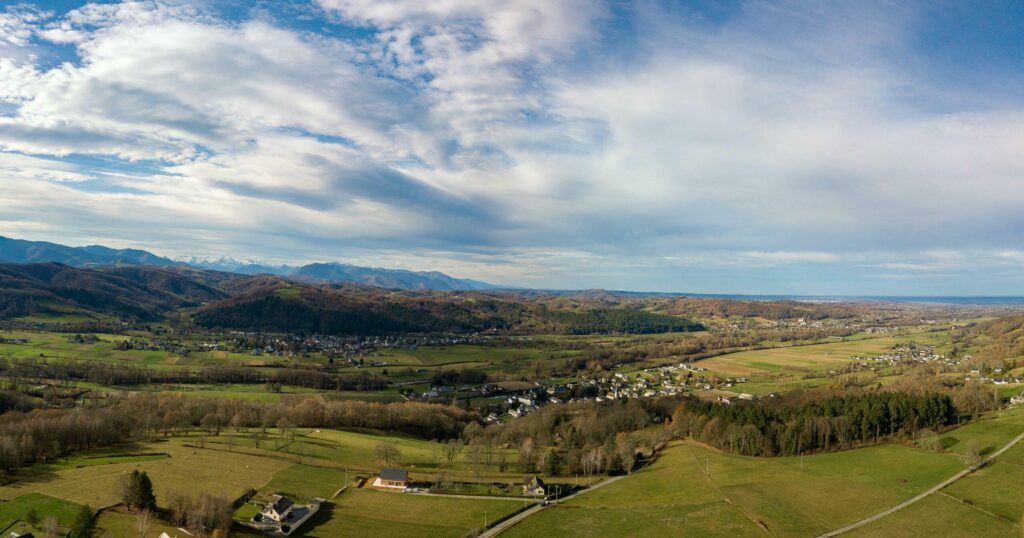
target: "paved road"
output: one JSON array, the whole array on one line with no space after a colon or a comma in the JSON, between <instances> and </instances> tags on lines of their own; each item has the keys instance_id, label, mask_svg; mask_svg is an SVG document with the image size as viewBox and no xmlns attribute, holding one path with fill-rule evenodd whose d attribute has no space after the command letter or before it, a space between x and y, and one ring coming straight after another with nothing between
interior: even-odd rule
<instances>
[{"instance_id":1,"label":"paved road","mask_svg":"<svg viewBox=\"0 0 1024 538\"><path fill-rule=\"evenodd\" d=\"M819 538L830 538L860 527L878 520L919 501L939 491L995 459L1023 439L1024 435L1023 433L1012 440L1006 445L986 458L976 466L966 469L928 490L910 499L879 513L846 526L829 532L818 537Z\"/></svg>"},{"instance_id":2,"label":"paved road","mask_svg":"<svg viewBox=\"0 0 1024 538\"><path fill-rule=\"evenodd\" d=\"M410 492L406 495L427 496L453 498L460 498L478 500L505 500L526 503L541 503L544 499L537 498L525 497L481 495L455 494L432 493L426 492Z\"/></svg>"},{"instance_id":3,"label":"paved road","mask_svg":"<svg viewBox=\"0 0 1024 538\"><path fill-rule=\"evenodd\" d=\"M495 525L478 536L481 538L491 538L499 535L503 532L527 518L546 508L544 504L536 504L536 505L505 520ZM622 479L629 475L619 475L595 484L574 494L565 497L555 502L549 502L549 505L560 503L575 497L603 487Z\"/></svg>"}]
</instances>

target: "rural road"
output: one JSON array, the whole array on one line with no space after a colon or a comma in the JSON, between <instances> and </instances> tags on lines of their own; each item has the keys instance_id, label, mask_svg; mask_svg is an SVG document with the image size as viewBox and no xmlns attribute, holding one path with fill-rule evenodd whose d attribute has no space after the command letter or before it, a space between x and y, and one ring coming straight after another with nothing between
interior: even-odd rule
<instances>
[{"instance_id":1,"label":"rural road","mask_svg":"<svg viewBox=\"0 0 1024 538\"><path fill-rule=\"evenodd\" d=\"M479 538L491 538L497 536L509 528L517 524L528 517L548 507L539 503L495 525L479 535ZM552 501L548 505L560 503L586 493L600 488L615 482L630 475L620 475L608 479L593 485L574 494L564 497L556 502Z\"/></svg>"},{"instance_id":2,"label":"rural road","mask_svg":"<svg viewBox=\"0 0 1024 538\"><path fill-rule=\"evenodd\" d=\"M532 503L541 503L542 499L538 498L506 496L479 495L459 494L444 494L421 492L411 492L407 495L423 496L453 498L459 498L477 500L504 500L520 502L525 504Z\"/></svg>"},{"instance_id":3,"label":"rural road","mask_svg":"<svg viewBox=\"0 0 1024 538\"><path fill-rule=\"evenodd\" d=\"M879 513L846 526L821 535L817 538L830 538L858 528L887 516L938 492L958 480L989 463L1019 442L1024 438L1024 434L1020 434L1004 446L983 460L977 465L966 469L924 492L910 499Z\"/></svg>"}]
</instances>

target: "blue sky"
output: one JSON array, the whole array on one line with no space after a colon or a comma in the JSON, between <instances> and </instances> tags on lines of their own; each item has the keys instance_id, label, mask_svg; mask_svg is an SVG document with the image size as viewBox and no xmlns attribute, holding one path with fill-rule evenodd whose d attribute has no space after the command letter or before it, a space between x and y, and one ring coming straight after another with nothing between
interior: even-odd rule
<instances>
[{"instance_id":1,"label":"blue sky","mask_svg":"<svg viewBox=\"0 0 1024 538\"><path fill-rule=\"evenodd\" d=\"M740 293L907 295L1024 295L1024 5L1020 2L687 2L567 0L399 0L178 1L5 3L0 12L0 235L65 243L144 248L169 256L231 257L285 263L338 260L359 264L429 270L516 286Z\"/></svg>"}]
</instances>

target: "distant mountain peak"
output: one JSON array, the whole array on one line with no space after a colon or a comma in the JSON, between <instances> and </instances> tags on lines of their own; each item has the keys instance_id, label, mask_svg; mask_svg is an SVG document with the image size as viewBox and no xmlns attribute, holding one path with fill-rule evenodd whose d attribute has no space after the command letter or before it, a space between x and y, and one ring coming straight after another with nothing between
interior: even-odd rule
<instances>
[{"instance_id":1,"label":"distant mountain peak","mask_svg":"<svg viewBox=\"0 0 1024 538\"><path fill-rule=\"evenodd\" d=\"M56 262L75 267L92 267L114 265L155 265L187 267L250 275L267 274L310 283L354 283L387 288L411 290L464 291L491 289L497 287L478 280L456 278L437 271L419 271L358 266L343 262L318 262L301 266L277 265L255 260L240 261L232 257L204 258L191 257L171 259L138 249L114 249L99 245L73 247L47 242L12 239L0 236L0 262L23 263Z\"/></svg>"}]
</instances>

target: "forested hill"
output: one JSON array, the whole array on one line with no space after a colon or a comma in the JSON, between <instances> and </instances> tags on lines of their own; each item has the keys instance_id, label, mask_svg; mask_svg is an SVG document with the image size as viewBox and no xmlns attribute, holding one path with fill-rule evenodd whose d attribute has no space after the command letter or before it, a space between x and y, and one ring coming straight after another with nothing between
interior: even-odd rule
<instances>
[{"instance_id":1,"label":"forested hill","mask_svg":"<svg viewBox=\"0 0 1024 538\"><path fill-rule=\"evenodd\" d=\"M0 264L0 319L34 315L55 315L73 313L99 314L119 318L149 321L158 319L164 314L173 310L198 306L204 302L226 298L226 293L170 271L154 267L113 267L100 270L79 269L56 263L35 264Z\"/></svg>"},{"instance_id":2,"label":"forested hill","mask_svg":"<svg viewBox=\"0 0 1024 538\"><path fill-rule=\"evenodd\" d=\"M251 284L252 290L225 301L210 304L196 312L193 322L203 327L332 334L386 334L406 332L465 332L504 331L528 333L594 334L617 333L657 333L702 330L703 325L681 317L651 313L635 308L607 308L600 304L570 310L553 308L540 302L509 294L418 292L398 292L362 286L312 286L264 279Z\"/></svg>"}]
</instances>

